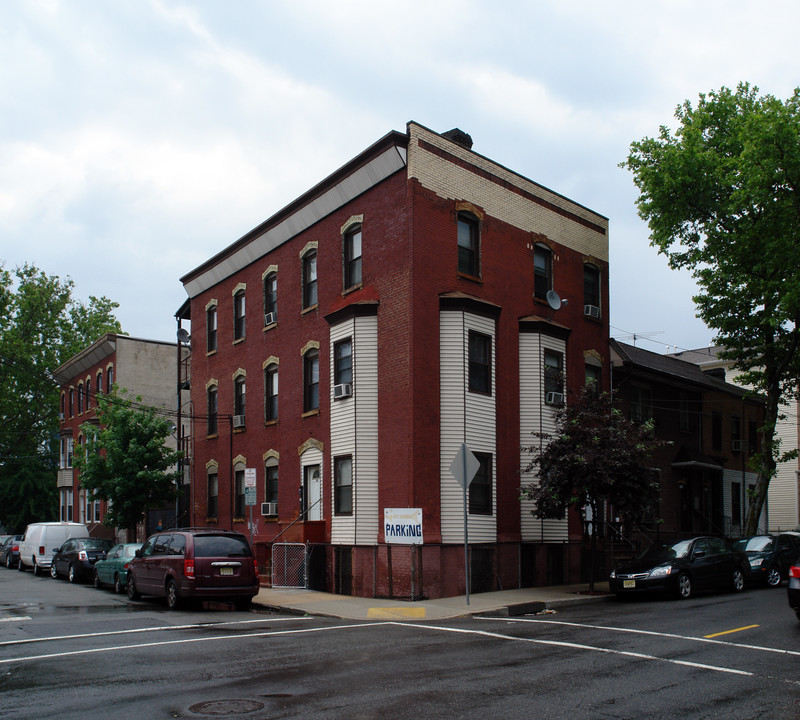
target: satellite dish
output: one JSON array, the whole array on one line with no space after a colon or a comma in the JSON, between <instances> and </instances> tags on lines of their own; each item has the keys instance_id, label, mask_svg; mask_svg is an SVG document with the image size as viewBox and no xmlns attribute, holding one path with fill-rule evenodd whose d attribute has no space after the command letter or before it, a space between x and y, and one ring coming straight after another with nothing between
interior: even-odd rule
<instances>
[{"instance_id":1,"label":"satellite dish","mask_svg":"<svg viewBox=\"0 0 800 720\"><path fill-rule=\"evenodd\" d=\"M546 300L551 309L555 311L560 310L562 303L560 296L553 290L549 290L546 294Z\"/></svg>"},{"instance_id":2,"label":"satellite dish","mask_svg":"<svg viewBox=\"0 0 800 720\"><path fill-rule=\"evenodd\" d=\"M177 334L178 342L182 344L188 344L191 336L187 330L183 328L179 329Z\"/></svg>"}]
</instances>

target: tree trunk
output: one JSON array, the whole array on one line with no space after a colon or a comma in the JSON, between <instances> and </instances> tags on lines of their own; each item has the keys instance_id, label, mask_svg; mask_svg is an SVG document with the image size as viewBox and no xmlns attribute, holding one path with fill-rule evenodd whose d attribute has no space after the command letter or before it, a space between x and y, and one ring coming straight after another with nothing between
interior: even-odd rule
<instances>
[{"instance_id":1,"label":"tree trunk","mask_svg":"<svg viewBox=\"0 0 800 720\"><path fill-rule=\"evenodd\" d=\"M759 533L759 521L762 511L767 499L769 484L776 471L776 440L775 436L778 413L778 404L780 396L780 387L775 383L769 387L767 395L765 424L760 434L760 459L758 476L756 482L754 496L749 498L745 524L745 536L751 536Z\"/></svg>"}]
</instances>

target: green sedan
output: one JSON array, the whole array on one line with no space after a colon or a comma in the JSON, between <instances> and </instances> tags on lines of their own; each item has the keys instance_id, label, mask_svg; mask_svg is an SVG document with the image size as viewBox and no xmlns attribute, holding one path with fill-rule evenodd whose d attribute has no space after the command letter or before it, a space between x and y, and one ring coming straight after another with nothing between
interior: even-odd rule
<instances>
[{"instance_id":1,"label":"green sedan","mask_svg":"<svg viewBox=\"0 0 800 720\"><path fill-rule=\"evenodd\" d=\"M94 586L99 589L105 585L113 585L115 593L123 593L127 583L128 565L135 556L136 551L143 546L139 543L125 543L115 545L108 551L104 560L99 560L95 563Z\"/></svg>"}]
</instances>

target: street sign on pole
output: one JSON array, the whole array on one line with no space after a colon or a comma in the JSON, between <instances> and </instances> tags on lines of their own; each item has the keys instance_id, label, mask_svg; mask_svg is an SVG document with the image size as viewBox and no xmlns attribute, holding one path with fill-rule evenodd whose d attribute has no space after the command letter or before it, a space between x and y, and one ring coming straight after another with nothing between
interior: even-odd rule
<instances>
[{"instance_id":1,"label":"street sign on pole","mask_svg":"<svg viewBox=\"0 0 800 720\"><path fill-rule=\"evenodd\" d=\"M252 534L253 506L257 504L256 475L256 468L245 468L245 488L245 506L249 506L249 517L250 539L251 548L253 541Z\"/></svg>"},{"instance_id":2,"label":"street sign on pole","mask_svg":"<svg viewBox=\"0 0 800 720\"><path fill-rule=\"evenodd\" d=\"M470 585L468 551L468 526L467 503L467 490L475 475L480 467L480 463L465 443L461 444L449 468L451 473L463 489L464 540L465 552L465 576L466 604L469 605L469 595Z\"/></svg>"}]
</instances>

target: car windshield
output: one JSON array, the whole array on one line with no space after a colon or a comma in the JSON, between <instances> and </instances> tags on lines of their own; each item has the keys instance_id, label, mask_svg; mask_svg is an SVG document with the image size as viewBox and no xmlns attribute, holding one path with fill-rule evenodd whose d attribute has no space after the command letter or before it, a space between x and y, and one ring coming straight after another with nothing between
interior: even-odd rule
<instances>
[{"instance_id":1,"label":"car windshield","mask_svg":"<svg viewBox=\"0 0 800 720\"><path fill-rule=\"evenodd\" d=\"M734 546L736 550L747 552L762 552L771 551L773 548L773 538L769 537L761 536L747 539L742 539L737 541Z\"/></svg>"},{"instance_id":2,"label":"car windshield","mask_svg":"<svg viewBox=\"0 0 800 720\"><path fill-rule=\"evenodd\" d=\"M195 548L195 557L251 557L250 547L244 537L237 536L215 535L197 535L194 540Z\"/></svg>"},{"instance_id":3,"label":"car windshield","mask_svg":"<svg viewBox=\"0 0 800 720\"><path fill-rule=\"evenodd\" d=\"M637 559L646 560L665 560L669 559L682 558L687 556L691 544L691 540L685 540L669 545L668 544L654 543L642 552Z\"/></svg>"},{"instance_id":4,"label":"car windshield","mask_svg":"<svg viewBox=\"0 0 800 720\"><path fill-rule=\"evenodd\" d=\"M82 541L81 545L83 549L88 550L107 550L112 547L111 542L107 540L97 539L90 539Z\"/></svg>"},{"instance_id":5,"label":"car windshield","mask_svg":"<svg viewBox=\"0 0 800 720\"><path fill-rule=\"evenodd\" d=\"M123 551L124 556L129 557L134 557L137 550L141 548L141 545L129 545L124 548Z\"/></svg>"}]
</instances>

